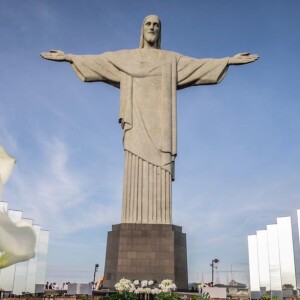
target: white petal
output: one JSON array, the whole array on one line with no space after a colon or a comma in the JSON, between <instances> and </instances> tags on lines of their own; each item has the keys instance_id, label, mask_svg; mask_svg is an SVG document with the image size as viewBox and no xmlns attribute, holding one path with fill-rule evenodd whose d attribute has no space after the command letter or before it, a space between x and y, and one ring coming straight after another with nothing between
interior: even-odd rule
<instances>
[{"instance_id":1,"label":"white petal","mask_svg":"<svg viewBox=\"0 0 300 300\"><path fill-rule=\"evenodd\" d=\"M15 263L27 260L34 257L34 252L36 240L35 234L33 230L29 225L22 221L15 223L12 222L6 213L0 211L0 251L2 254L0 257L0 268L4 268Z\"/></svg>"},{"instance_id":2,"label":"white petal","mask_svg":"<svg viewBox=\"0 0 300 300\"><path fill-rule=\"evenodd\" d=\"M12 172L14 165L16 161L13 157L9 156L2 146L0 144L0 180L2 184L5 184Z\"/></svg>"}]
</instances>

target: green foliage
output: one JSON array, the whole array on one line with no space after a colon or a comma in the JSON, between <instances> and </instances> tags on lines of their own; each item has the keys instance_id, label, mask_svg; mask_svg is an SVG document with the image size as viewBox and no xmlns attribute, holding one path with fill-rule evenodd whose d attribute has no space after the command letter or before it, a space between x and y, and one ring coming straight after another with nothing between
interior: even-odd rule
<instances>
[{"instance_id":1,"label":"green foliage","mask_svg":"<svg viewBox=\"0 0 300 300\"><path fill-rule=\"evenodd\" d=\"M208 292L205 292L201 295L193 296L192 295L191 300L209 300L210 298L210 296Z\"/></svg>"},{"instance_id":2,"label":"green foliage","mask_svg":"<svg viewBox=\"0 0 300 300\"><path fill-rule=\"evenodd\" d=\"M155 296L155 300L182 300L180 296L176 294L169 293L165 293L163 292L161 293L160 293Z\"/></svg>"},{"instance_id":3,"label":"green foliage","mask_svg":"<svg viewBox=\"0 0 300 300\"><path fill-rule=\"evenodd\" d=\"M264 300L279 300L281 299L277 296L272 296L271 298L271 294L268 292L264 294L261 299Z\"/></svg>"},{"instance_id":4,"label":"green foliage","mask_svg":"<svg viewBox=\"0 0 300 300\"><path fill-rule=\"evenodd\" d=\"M137 295L131 292L125 292L121 293L117 293L113 294L108 297L108 300L137 300Z\"/></svg>"},{"instance_id":5,"label":"green foliage","mask_svg":"<svg viewBox=\"0 0 300 300\"><path fill-rule=\"evenodd\" d=\"M271 298L270 294L269 293L265 293L261 298L263 300L270 300Z\"/></svg>"}]
</instances>

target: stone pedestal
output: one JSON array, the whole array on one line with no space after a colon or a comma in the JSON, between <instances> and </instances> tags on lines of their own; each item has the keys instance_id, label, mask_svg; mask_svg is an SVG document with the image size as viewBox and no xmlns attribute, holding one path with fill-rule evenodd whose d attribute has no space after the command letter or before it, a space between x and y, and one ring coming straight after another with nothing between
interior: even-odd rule
<instances>
[{"instance_id":1,"label":"stone pedestal","mask_svg":"<svg viewBox=\"0 0 300 300\"><path fill-rule=\"evenodd\" d=\"M122 278L133 280L137 279L142 280L156 280L160 282L164 279L172 279L176 284L178 289L188 289L187 263L186 236L181 227L169 224L135 224L123 223L112 226L112 231L108 232L106 255L104 275L104 287L111 288Z\"/></svg>"}]
</instances>

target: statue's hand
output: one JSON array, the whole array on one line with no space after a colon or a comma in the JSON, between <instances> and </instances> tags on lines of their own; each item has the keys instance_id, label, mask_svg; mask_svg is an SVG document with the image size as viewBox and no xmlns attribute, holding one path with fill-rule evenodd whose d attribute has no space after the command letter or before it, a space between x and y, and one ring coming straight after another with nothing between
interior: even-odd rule
<instances>
[{"instance_id":1,"label":"statue's hand","mask_svg":"<svg viewBox=\"0 0 300 300\"><path fill-rule=\"evenodd\" d=\"M71 61L69 57L63 51L57 50L51 50L48 52L43 52L40 54L42 58L49 60L56 61L60 61L58 62L65 61Z\"/></svg>"},{"instance_id":2,"label":"statue's hand","mask_svg":"<svg viewBox=\"0 0 300 300\"><path fill-rule=\"evenodd\" d=\"M259 56L256 54L244 53L240 53L230 58L228 64L231 65L237 65L251 63L259 59Z\"/></svg>"}]
</instances>

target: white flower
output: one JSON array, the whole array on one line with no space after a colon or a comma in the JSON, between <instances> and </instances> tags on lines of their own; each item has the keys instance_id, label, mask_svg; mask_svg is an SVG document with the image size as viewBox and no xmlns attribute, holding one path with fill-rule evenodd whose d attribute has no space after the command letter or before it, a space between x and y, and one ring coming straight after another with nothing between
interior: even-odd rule
<instances>
[{"instance_id":1,"label":"white flower","mask_svg":"<svg viewBox=\"0 0 300 300\"><path fill-rule=\"evenodd\" d=\"M146 287L148 285L148 281L146 280L142 280L141 283L141 287Z\"/></svg>"},{"instance_id":2,"label":"white flower","mask_svg":"<svg viewBox=\"0 0 300 300\"><path fill-rule=\"evenodd\" d=\"M115 284L115 289L120 292L126 291L130 291L131 288L132 290L132 282L130 280L123 278L119 281L119 282Z\"/></svg>"},{"instance_id":3,"label":"white flower","mask_svg":"<svg viewBox=\"0 0 300 300\"><path fill-rule=\"evenodd\" d=\"M176 289L176 285L174 284L172 280L168 279L164 279L166 280L163 280L159 286L162 290L164 292L168 292L172 290L175 290Z\"/></svg>"},{"instance_id":4,"label":"white flower","mask_svg":"<svg viewBox=\"0 0 300 300\"><path fill-rule=\"evenodd\" d=\"M142 288L137 287L139 288L136 288L134 292L135 294L139 294L140 293L140 289Z\"/></svg>"},{"instance_id":5,"label":"white flower","mask_svg":"<svg viewBox=\"0 0 300 300\"><path fill-rule=\"evenodd\" d=\"M173 283L172 280L168 279L166 279L161 282L161 286L162 286L166 287L171 285Z\"/></svg>"},{"instance_id":6,"label":"white flower","mask_svg":"<svg viewBox=\"0 0 300 300\"><path fill-rule=\"evenodd\" d=\"M36 237L35 233L32 228L25 222L21 220L15 223L11 220L6 212L0 211L0 269L15 264L19 262L26 261L35 256L35 251ZM1 175L0 177L0 186L1 184Z\"/></svg>"},{"instance_id":7,"label":"white flower","mask_svg":"<svg viewBox=\"0 0 300 300\"><path fill-rule=\"evenodd\" d=\"M149 287L150 286L154 284L154 281L153 280L149 280L148 283Z\"/></svg>"},{"instance_id":8,"label":"white flower","mask_svg":"<svg viewBox=\"0 0 300 300\"><path fill-rule=\"evenodd\" d=\"M0 146L0 184L1 186L5 184L9 178L11 174L16 161L16 160L7 153L1 145Z\"/></svg>"},{"instance_id":9,"label":"white flower","mask_svg":"<svg viewBox=\"0 0 300 300\"><path fill-rule=\"evenodd\" d=\"M157 288L153 288L155 289L152 289L152 294L155 294L153 295L161 293L161 290Z\"/></svg>"},{"instance_id":10,"label":"white flower","mask_svg":"<svg viewBox=\"0 0 300 300\"><path fill-rule=\"evenodd\" d=\"M0 269L7 267L16 263L26 261L35 256L34 249L35 251L36 236L34 231L31 226L26 223L27 222L21 220L16 222L13 222L5 211L0 211ZM15 159L8 155L2 146L0 144L0 197L1 199L2 190L4 185L7 181L11 174L15 163Z\"/></svg>"},{"instance_id":11,"label":"white flower","mask_svg":"<svg viewBox=\"0 0 300 300\"><path fill-rule=\"evenodd\" d=\"M139 285L140 281L139 283L139 280L134 280L133 284L135 285Z\"/></svg>"},{"instance_id":12,"label":"white flower","mask_svg":"<svg viewBox=\"0 0 300 300\"><path fill-rule=\"evenodd\" d=\"M131 284L129 291L130 292L135 292L136 288L137 287L133 284Z\"/></svg>"}]
</instances>

